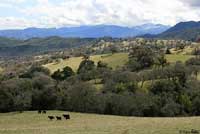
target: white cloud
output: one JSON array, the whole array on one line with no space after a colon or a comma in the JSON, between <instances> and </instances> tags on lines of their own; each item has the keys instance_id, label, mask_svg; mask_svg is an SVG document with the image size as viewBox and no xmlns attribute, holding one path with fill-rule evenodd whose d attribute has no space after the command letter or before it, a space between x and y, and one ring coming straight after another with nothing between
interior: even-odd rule
<instances>
[{"instance_id":1,"label":"white cloud","mask_svg":"<svg viewBox=\"0 0 200 134\"><path fill-rule=\"evenodd\" d=\"M0 29L17 29L21 28L30 27L38 26L38 22L36 21L30 21L26 19L22 18L8 17L3 17L5 18L0 18Z\"/></svg>"},{"instance_id":2,"label":"white cloud","mask_svg":"<svg viewBox=\"0 0 200 134\"><path fill-rule=\"evenodd\" d=\"M57 2L51 2L54 0L33 0L38 3L33 6L29 6L22 8L24 9L19 8L20 11L24 18L18 18L12 15L13 19L19 20L13 23L18 27L23 27L27 25L33 25L39 27L52 27L71 26L84 25L107 24L112 24L119 25L132 26L141 24L146 23L158 23L170 25L173 25L180 21L199 20L200 18L200 8L191 7L198 4L197 0L170 0L166 1L158 0L83 0L57 0ZM27 2L27 0L9 0L11 4L13 1L20 3ZM10 27L12 22L10 20L8 27ZM24 25L20 24L24 22Z\"/></svg>"}]
</instances>

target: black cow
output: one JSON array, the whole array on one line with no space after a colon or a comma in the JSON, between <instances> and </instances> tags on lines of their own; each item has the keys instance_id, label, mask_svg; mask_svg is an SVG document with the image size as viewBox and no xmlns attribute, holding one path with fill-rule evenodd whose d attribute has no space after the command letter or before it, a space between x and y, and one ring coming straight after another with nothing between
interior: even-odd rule
<instances>
[{"instance_id":1,"label":"black cow","mask_svg":"<svg viewBox=\"0 0 200 134\"><path fill-rule=\"evenodd\" d=\"M70 115L68 114L63 114L63 116L66 120L70 119Z\"/></svg>"},{"instance_id":2,"label":"black cow","mask_svg":"<svg viewBox=\"0 0 200 134\"><path fill-rule=\"evenodd\" d=\"M43 112L40 110L38 110L38 114L41 114Z\"/></svg>"},{"instance_id":3,"label":"black cow","mask_svg":"<svg viewBox=\"0 0 200 134\"><path fill-rule=\"evenodd\" d=\"M52 120L56 117L53 116L48 116L49 119Z\"/></svg>"},{"instance_id":4,"label":"black cow","mask_svg":"<svg viewBox=\"0 0 200 134\"><path fill-rule=\"evenodd\" d=\"M62 117L56 116L57 121L58 120L62 120Z\"/></svg>"},{"instance_id":5,"label":"black cow","mask_svg":"<svg viewBox=\"0 0 200 134\"><path fill-rule=\"evenodd\" d=\"M45 114L47 113L46 110L43 110L42 113Z\"/></svg>"}]
</instances>

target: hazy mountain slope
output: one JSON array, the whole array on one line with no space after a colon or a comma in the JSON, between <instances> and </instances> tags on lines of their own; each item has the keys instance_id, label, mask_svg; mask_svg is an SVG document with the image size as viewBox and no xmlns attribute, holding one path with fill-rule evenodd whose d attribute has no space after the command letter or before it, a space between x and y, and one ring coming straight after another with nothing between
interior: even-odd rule
<instances>
[{"instance_id":1,"label":"hazy mountain slope","mask_svg":"<svg viewBox=\"0 0 200 134\"><path fill-rule=\"evenodd\" d=\"M176 39L190 40L195 41L200 37L200 22L190 21L188 22L183 22L179 23L173 27L162 33L157 36L159 38Z\"/></svg>"}]
</instances>

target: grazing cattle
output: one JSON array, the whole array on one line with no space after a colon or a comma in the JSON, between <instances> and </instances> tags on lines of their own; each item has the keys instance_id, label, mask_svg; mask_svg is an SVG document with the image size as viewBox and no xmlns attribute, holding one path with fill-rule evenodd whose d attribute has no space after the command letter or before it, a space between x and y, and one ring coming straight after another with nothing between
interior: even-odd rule
<instances>
[{"instance_id":1,"label":"grazing cattle","mask_svg":"<svg viewBox=\"0 0 200 134\"><path fill-rule=\"evenodd\" d=\"M63 116L66 120L70 119L70 115L68 114L63 114Z\"/></svg>"},{"instance_id":2,"label":"grazing cattle","mask_svg":"<svg viewBox=\"0 0 200 134\"><path fill-rule=\"evenodd\" d=\"M56 116L57 121L58 120L62 120L62 117Z\"/></svg>"},{"instance_id":3,"label":"grazing cattle","mask_svg":"<svg viewBox=\"0 0 200 134\"><path fill-rule=\"evenodd\" d=\"M41 112L44 114L48 113L44 110Z\"/></svg>"},{"instance_id":4,"label":"grazing cattle","mask_svg":"<svg viewBox=\"0 0 200 134\"><path fill-rule=\"evenodd\" d=\"M54 116L48 116L49 119L52 120L54 119Z\"/></svg>"},{"instance_id":5,"label":"grazing cattle","mask_svg":"<svg viewBox=\"0 0 200 134\"><path fill-rule=\"evenodd\" d=\"M43 112L40 110L38 110L38 114L41 114Z\"/></svg>"},{"instance_id":6,"label":"grazing cattle","mask_svg":"<svg viewBox=\"0 0 200 134\"><path fill-rule=\"evenodd\" d=\"M200 131L192 129L191 132L193 134L199 134L200 132Z\"/></svg>"}]
</instances>

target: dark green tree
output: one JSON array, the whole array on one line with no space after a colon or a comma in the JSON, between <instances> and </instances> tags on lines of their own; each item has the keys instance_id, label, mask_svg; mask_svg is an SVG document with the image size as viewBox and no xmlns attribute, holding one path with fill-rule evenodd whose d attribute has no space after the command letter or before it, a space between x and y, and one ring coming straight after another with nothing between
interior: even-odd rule
<instances>
[{"instance_id":1,"label":"dark green tree","mask_svg":"<svg viewBox=\"0 0 200 134\"><path fill-rule=\"evenodd\" d=\"M77 73L81 79L85 81L90 80L95 78L96 68L94 61L88 60L84 60L80 63Z\"/></svg>"},{"instance_id":2,"label":"dark green tree","mask_svg":"<svg viewBox=\"0 0 200 134\"><path fill-rule=\"evenodd\" d=\"M153 49L151 49L147 47L139 46L135 46L137 47L133 47L132 51L129 54L129 58L128 67L133 67L134 71L136 67L137 70L146 68L151 67L154 63L154 54L152 50Z\"/></svg>"},{"instance_id":3,"label":"dark green tree","mask_svg":"<svg viewBox=\"0 0 200 134\"><path fill-rule=\"evenodd\" d=\"M55 72L52 74L52 78L56 80L61 80L59 81L64 80L65 80L70 77L74 75L75 74L71 67L67 66L61 71L60 70L60 69Z\"/></svg>"}]
</instances>

